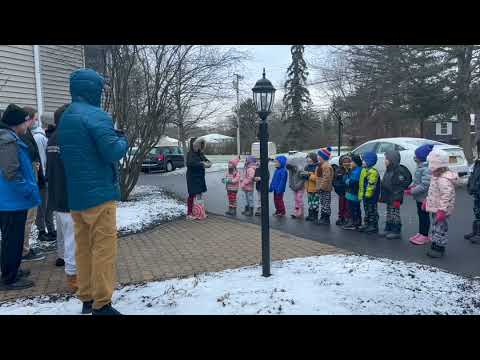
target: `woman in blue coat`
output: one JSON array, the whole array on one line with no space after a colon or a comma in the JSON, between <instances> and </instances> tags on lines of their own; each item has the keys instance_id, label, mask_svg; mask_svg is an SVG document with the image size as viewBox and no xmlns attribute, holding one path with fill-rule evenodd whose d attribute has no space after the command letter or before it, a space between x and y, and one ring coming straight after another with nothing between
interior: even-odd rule
<instances>
[{"instance_id":1,"label":"woman in blue coat","mask_svg":"<svg viewBox=\"0 0 480 360\"><path fill-rule=\"evenodd\" d=\"M28 126L28 114L18 106L11 104L6 109L0 123L0 230L2 235L1 252L1 274L0 290L17 290L32 287L35 283L25 278L29 275L29 271L23 271L19 269L21 261L24 240L25 226L28 210L37 206L41 203L40 195L33 171L27 145L18 136L26 133Z\"/></svg>"}]
</instances>

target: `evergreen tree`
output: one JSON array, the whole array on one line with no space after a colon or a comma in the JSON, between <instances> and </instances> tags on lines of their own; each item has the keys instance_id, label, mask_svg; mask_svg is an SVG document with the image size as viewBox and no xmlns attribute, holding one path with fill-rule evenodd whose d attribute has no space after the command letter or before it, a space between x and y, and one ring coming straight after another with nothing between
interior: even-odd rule
<instances>
[{"instance_id":1,"label":"evergreen tree","mask_svg":"<svg viewBox=\"0 0 480 360\"><path fill-rule=\"evenodd\" d=\"M285 83L285 94L283 100L286 113L286 117L285 121L288 129L286 140L290 149L299 149L303 143L303 139L310 127L307 123L310 118L305 116L306 111L311 103L310 95L306 85L306 81L308 74L307 65L303 57L304 49L304 45L295 45L291 47L292 61L291 65L287 68L287 80Z\"/></svg>"}]
</instances>

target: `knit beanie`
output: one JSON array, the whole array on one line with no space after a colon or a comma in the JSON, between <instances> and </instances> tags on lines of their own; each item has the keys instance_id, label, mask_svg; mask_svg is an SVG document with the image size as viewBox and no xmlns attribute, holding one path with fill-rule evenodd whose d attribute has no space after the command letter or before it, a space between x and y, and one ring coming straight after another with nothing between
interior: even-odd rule
<instances>
[{"instance_id":1,"label":"knit beanie","mask_svg":"<svg viewBox=\"0 0 480 360\"><path fill-rule=\"evenodd\" d=\"M318 152L318 154L323 160L328 161L330 159L331 155L332 148L330 147L326 147L328 148L321 148Z\"/></svg>"},{"instance_id":2,"label":"knit beanie","mask_svg":"<svg viewBox=\"0 0 480 360\"><path fill-rule=\"evenodd\" d=\"M28 113L25 111L20 107L14 104L10 104L6 109L3 115L1 120L5 125L12 126L16 126L21 124L27 121L28 117Z\"/></svg>"},{"instance_id":3,"label":"knit beanie","mask_svg":"<svg viewBox=\"0 0 480 360\"><path fill-rule=\"evenodd\" d=\"M432 150L434 146L433 144L426 144L419 147L415 150L415 156L419 161L424 162L426 161L427 157L430 153Z\"/></svg>"},{"instance_id":4,"label":"knit beanie","mask_svg":"<svg viewBox=\"0 0 480 360\"><path fill-rule=\"evenodd\" d=\"M362 160L360 156L358 155L352 155L352 160L358 167L362 167Z\"/></svg>"},{"instance_id":5,"label":"knit beanie","mask_svg":"<svg viewBox=\"0 0 480 360\"><path fill-rule=\"evenodd\" d=\"M312 152L308 154L308 158L309 158L314 162L312 163L317 163L318 161L318 157L316 153Z\"/></svg>"},{"instance_id":6,"label":"knit beanie","mask_svg":"<svg viewBox=\"0 0 480 360\"><path fill-rule=\"evenodd\" d=\"M437 150L432 150L428 156L427 155L428 166L431 171L435 171L437 169L447 167L449 166L449 161L448 154L444 151L439 149Z\"/></svg>"}]
</instances>

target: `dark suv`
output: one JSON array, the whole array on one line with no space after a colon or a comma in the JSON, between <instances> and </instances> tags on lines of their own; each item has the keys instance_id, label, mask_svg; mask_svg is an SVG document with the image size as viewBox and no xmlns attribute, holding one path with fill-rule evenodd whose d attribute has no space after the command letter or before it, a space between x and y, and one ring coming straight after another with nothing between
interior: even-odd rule
<instances>
[{"instance_id":1,"label":"dark suv","mask_svg":"<svg viewBox=\"0 0 480 360\"><path fill-rule=\"evenodd\" d=\"M184 154L181 148L177 146L158 146L152 149L145 160L142 164L142 171L146 173L156 170L164 170L168 172L175 170L176 168L180 168L185 166L184 161Z\"/></svg>"}]
</instances>

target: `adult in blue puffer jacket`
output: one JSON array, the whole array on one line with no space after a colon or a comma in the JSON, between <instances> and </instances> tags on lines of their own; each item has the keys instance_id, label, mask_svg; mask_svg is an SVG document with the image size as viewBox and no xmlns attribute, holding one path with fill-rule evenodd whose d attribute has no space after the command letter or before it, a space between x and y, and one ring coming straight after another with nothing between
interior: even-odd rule
<instances>
[{"instance_id":1,"label":"adult in blue puffer jacket","mask_svg":"<svg viewBox=\"0 0 480 360\"><path fill-rule=\"evenodd\" d=\"M287 158L282 155L276 157L275 161L275 165L276 169L270 185L269 191L274 193L274 202L276 210L274 216L280 217L285 216L286 212L284 203L283 198L286 188L288 176L288 172L286 169Z\"/></svg>"},{"instance_id":2,"label":"adult in blue puffer jacket","mask_svg":"<svg viewBox=\"0 0 480 360\"><path fill-rule=\"evenodd\" d=\"M92 69L79 69L70 75L70 89L72 101L62 116L58 131L58 139L64 164L68 190L68 203L75 223L78 296L83 303L83 313L104 314L119 314L110 306L116 275L117 232L116 227L116 202L120 196L117 170L119 161L126 153L128 146L127 140L123 134L114 129L111 116L100 108L104 79Z\"/></svg>"},{"instance_id":3,"label":"adult in blue puffer jacket","mask_svg":"<svg viewBox=\"0 0 480 360\"><path fill-rule=\"evenodd\" d=\"M39 191L33 170L32 161L28 152L28 147L18 136L26 133L28 126L28 113L16 105L12 104L6 108L0 123L0 231L2 235L1 252L1 277L0 290L16 290L31 287L35 284L26 279L30 272L19 270L21 261L27 215L29 209L37 207L41 202Z\"/></svg>"}]
</instances>

